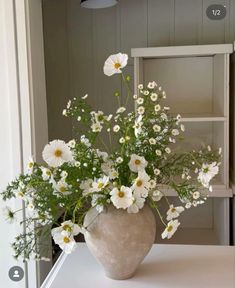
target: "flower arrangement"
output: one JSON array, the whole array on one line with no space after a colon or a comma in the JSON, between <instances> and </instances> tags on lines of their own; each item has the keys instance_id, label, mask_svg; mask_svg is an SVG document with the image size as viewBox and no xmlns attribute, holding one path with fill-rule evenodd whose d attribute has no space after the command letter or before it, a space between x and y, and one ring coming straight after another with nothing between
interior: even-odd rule
<instances>
[{"instance_id":1,"label":"flower arrangement","mask_svg":"<svg viewBox=\"0 0 235 288\"><path fill-rule=\"evenodd\" d=\"M169 107L164 106L164 101L166 94L156 82L149 82L146 87L142 84L138 85L138 95L133 95L130 86L130 76L125 76L122 70L127 64L128 58L126 54L119 53L109 57L104 64L104 73L108 76L119 73L127 88L127 97L123 100L119 92L114 93L118 103L116 114L105 115L102 111L93 111L87 102L88 95L69 101L67 107L63 112L63 116L75 118L78 123L77 128L83 127L82 134L78 131L78 137L66 143L61 140L55 140L46 145L42 153L45 165L38 164L31 159L28 164L27 172L11 182L1 194L4 200L19 198L25 202L26 210L26 216L23 222L27 231L17 236L13 245L16 259L21 256L26 260L33 256L37 259L42 259L45 255L37 240L51 234L56 244L67 253L73 251L75 244L74 236L85 232L87 228L83 226L84 217L91 208L95 207L99 213L105 212L107 206L112 205L118 209L124 209L128 213L138 213L145 205L149 205L159 216L165 228L162 233L162 238L171 238L180 224L178 218L184 210L204 203L207 196L207 191L212 191L210 181L219 171L221 149L213 152L209 146L199 151L174 153L174 143L182 140L180 135L185 129L180 116L172 117L169 112ZM171 204L165 194L166 189L172 189L177 193L181 206L175 206ZM5 212L11 223L19 211L14 211L7 207ZM135 111L127 112L126 107L132 97L136 106ZM161 211L160 201L167 201L168 211ZM106 132L108 141L102 140Z\"/></svg>"}]
</instances>

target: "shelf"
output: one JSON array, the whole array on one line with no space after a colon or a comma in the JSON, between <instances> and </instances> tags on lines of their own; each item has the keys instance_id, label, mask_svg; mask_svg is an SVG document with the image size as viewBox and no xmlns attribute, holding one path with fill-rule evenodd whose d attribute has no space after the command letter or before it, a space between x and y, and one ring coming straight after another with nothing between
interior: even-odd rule
<instances>
[{"instance_id":1,"label":"shelf","mask_svg":"<svg viewBox=\"0 0 235 288\"><path fill-rule=\"evenodd\" d=\"M180 114L182 118L181 117L181 122L222 122L226 121L226 117L220 116L198 115L188 115L182 114L182 115L179 113Z\"/></svg>"}]
</instances>

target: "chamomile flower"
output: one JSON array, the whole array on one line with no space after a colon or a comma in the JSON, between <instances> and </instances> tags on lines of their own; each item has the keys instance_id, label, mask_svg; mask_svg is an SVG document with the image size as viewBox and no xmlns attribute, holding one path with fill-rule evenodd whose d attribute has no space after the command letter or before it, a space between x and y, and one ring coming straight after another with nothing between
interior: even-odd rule
<instances>
[{"instance_id":1,"label":"chamomile flower","mask_svg":"<svg viewBox=\"0 0 235 288\"><path fill-rule=\"evenodd\" d=\"M155 81L151 82L149 82L147 86L149 89L154 89L157 85Z\"/></svg>"},{"instance_id":2,"label":"chamomile flower","mask_svg":"<svg viewBox=\"0 0 235 288\"><path fill-rule=\"evenodd\" d=\"M144 90L143 93L146 97L147 96L151 93L147 90Z\"/></svg>"},{"instance_id":3,"label":"chamomile flower","mask_svg":"<svg viewBox=\"0 0 235 288\"><path fill-rule=\"evenodd\" d=\"M140 97L136 100L136 102L139 106L140 105L144 103L144 99Z\"/></svg>"},{"instance_id":4,"label":"chamomile flower","mask_svg":"<svg viewBox=\"0 0 235 288\"><path fill-rule=\"evenodd\" d=\"M145 112L145 108L142 106L138 107L137 110L138 114L143 115Z\"/></svg>"},{"instance_id":5,"label":"chamomile flower","mask_svg":"<svg viewBox=\"0 0 235 288\"><path fill-rule=\"evenodd\" d=\"M72 140L70 140L67 144L69 148L75 148L76 142L73 138Z\"/></svg>"},{"instance_id":6,"label":"chamomile flower","mask_svg":"<svg viewBox=\"0 0 235 288\"><path fill-rule=\"evenodd\" d=\"M64 195L72 194L71 193L71 191L69 191L69 186L65 180L63 179L59 180L59 181L54 183L53 186L57 192L59 192Z\"/></svg>"},{"instance_id":7,"label":"chamomile flower","mask_svg":"<svg viewBox=\"0 0 235 288\"><path fill-rule=\"evenodd\" d=\"M128 164L129 167L132 172L136 172L143 171L146 167L148 163L145 159L144 157L134 154L133 155L132 153L131 158Z\"/></svg>"},{"instance_id":8,"label":"chamomile flower","mask_svg":"<svg viewBox=\"0 0 235 288\"><path fill-rule=\"evenodd\" d=\"M139 115L135 121L135 123L133 127L134 129L135 137L137 138L140 133L141 135L142 129L143 121L142 123L143 116L141 115Z\"/></svg>"},{"instance_id":9,"label":"chamomile flower","mask_svg":"<svg viewBox=\"0 0 235 288\"><path fill-rule=\"evenodd\" d=\"M150 98L153 102L157 101L158 97L158 94L154 93L152 93L150 97Z\"/></svg>"},{"instance_id":10,"label":"chamomile flower","mask_svg":"<svg viewBox=\"0 0 235 288\"><path fill-rule=\"evenodd\" d=\"M178 227L180 224L181 223L177 220L171 220L167 225L161 236L162 236L162 239L166 239L164 238L170 239L174 234L178 228Z\"/></svg>"},{"instance_id":11,"label":"chamomile flower","mask_svg":"<svg viewBox=\"0 0 235 288\"><path fill-rule=\"evenodd\" d=\"M101 177L103 178L95 179L95 180L92 184L92 191L94 192L98 192L103 190L109 183L109 177L105 176Z\"/></svg>"},{"instance_id":12,"label":"chamomile flower","mask_svg":"<svg viewBox=\"0 0 235 288\"><path fill-rule=\"evenodd\" d=\"M126 138L122 137L119 139L119 143L123 144L124 142L125 144L125 139Z\"/></svg>"},{"instance_id":13,"label":"chamomile flower","mask_svg":"<svg viewBox=\"0 0 235 288\"><path fill-rule=\"evenodd\" d=\"M150 189L154 189L156 186L156 181L153 179L152 179L149 181Z\"/></svg>"},{"instance_id":14,"label":"chamomile flower","mask_svg":"<svg viewBox=\"0 0 235 288\"><path fill-rule=\"evenodd\" d=\"M171 133L172 133L173 136L175 136L179 135L179 130L177 129L173 129Z\"/></svg>"},{"instance_id":15,"label":"chamomile flower","mask_svg":"<svg viewBox=\"0 0 235 288\"><path fill-rule=\"evenodd\" d=\"M161 109L161 108L160 104L158 104L154 106L154 108L155 112L159 112Z\"/></svg>"},{"instance_id":16,"label":"chamomile flower","mask_svg":"<svg viewBox=\"0 0 235 288\"><path fill-rule=\"evenodd\" d=\"M119 175L119 174L114 168L110 170L108 174L109 178L112 180L116 179Z\"/></svg>"},{"instance_id":17,"label":"chamomile flower","mask_svg":"<svg viewBox=\"0 0 235 288\"><path fill-rule=\"evenodd\" d=\"M92 132L99 133L97 132L101 132L102 128L102 124L101 126L100 122L96 122L91 125Z\"/></svg>"},{"instance_id":18,"label":"chamomile flower","mask_svg":"<svg viewBox=\"0 0 235 288\"><path fill-rule=\"evenodd\" d=\"M96 122L98 122L102 124L103 122L104 124L105 117L103 111L99 111L94 113L95 121Z\"/></svg>"},{"instance_id":19,"label":"chamomile flower","mask_svg":"<svg viewBox=\"0 0 235 288\"><path fill-rule=\"evenodd\" d=\"M167 220L169 221L175 218L179 217L180 213L182 213L184 211L184 207L181 206L175 207L172 205L170 205L170 207L168 211L167 212Z\"/></svg>"},{"instance_id":20,"label":"chamomile flower","mask_svg":"<svg viewBox=\"0 0 235 288\"><path fill-rule=\"evenodd\" d=\"M43 159L49 166L54 167L58 167L62 165L63 163L67 162L71 162L73 159L72 153L69 147L64 141L60 140L53 140L55 141L51 141L50 143L46 145L42 153Z\"/></svg>"},{"instance_id":21,"label":"chamomile flower","mask_svg":"<svg viewBox=\"0 0 235 288\"><path fill-rule=\"evenodd\" d=\"M161 126L160 126L156 124L153 126L154 133L155 131L156 133L161 131Z\"/></svg>"},{"instance_id":22,"label":"chamomile flower","mask_svg":"<svg viewBox=\"0 0 235 288\"><path fill-rule=\"evenodd\" d=\"M120 129L120 126L119 125L115 125L113 128L113 130L116 134Z\"/></svg>"},{"instance_id":23,"label":"chamomile flower","mask_svg":"<svg viewBox=\"0 0 235 288\"><path fill-rule=\"evenodd\" d=\"M160 175L161 172L160 169L156 168L154 169L154 173L156 176Z\"/></svg>"},{"instance_id":24,"label":"chamomile flower","mask_svg":"<svg viewBox=\"0 0 235 288\"><path fill-rule=\"evenodd\" d=\"M30 175L33 173L34 163L33 159L31 156L27 164L27 174Z\"/></svg>"},{"instance_id":25,"label":"chamomile flower","mask_svg":"<svg viewBox=\"0 0 235 288\"><path fill-rule=\"evenodd\" d=\"M127 54L117 53L119 54L114 54L108 57L104 64L103 70L105 75L110 76L114 75L112 74L117 74L122 73L122 71L121 69L125 67L127 64L128 59L128 55Z\"/></svg>"},{"instance_id":26,"label":"chamomile flower","mask_svg":"<svg viewBox=\"0 0 235 288\"><path fill-rule=\"evenodd\" d=\"M143 84L139 84L138 87L139 90L142 90L143 88Z\"/></svg>"},{"instance_id":27,"label":"chamomile flower","mask_svg":"<svg viewBox=\"0 0 235 288\"><path fill-rule=\"evenodd\" d=\"M162 154L161 150L157 149L156 148L155 152L157 156L161 156Z\"/></svg>"},{"instance_id":28,"label":"chamomile flower","mask_svg":"<svg viewBox=\"0 0 235 288\"><path fill-rule=\"evenodd\" d=\"M163 193L162 192L158 190L153 190L155 191L151 191L150 193L152 200L156 202L160 201L163 196Z\"/></svg>"},{"instance_id":29,"label":"chamomile flower","mask_svg":"<svg viewBox=\"0 0 235 288\"><path fill-rule=\"evenodd\" d=\"M169 154L171 153L171 149L168 147L166 147L165 150L166 153Z\"/></svg>"},{"instance_id":30,"label":"chamomile flower","mask_svg":"<svg viewBox=\"0 0 235 288\"><path fill-rule=\"evenodd\" d=\"M52 175L52 173L50 169L44 167L40 167L40 168L42 172L42 177L44 181L46 181L50 179Z\"/></svg>"},{"instance_id":31,"label":"chamomile flower","mask_svg":"<svg viewBox=\"0 0 235 288\"><path fill-rule=\"evenodd\" d=\"M118 209L123 208L121 209L125 209L129 207L133 204L133 200L132 191L129 187L121 186L121 188L119 188L115 187L110 193L111 197L111 201L116 208Z\"/></svg>"},{"instance_id":32,"label":"chamomile flower","mask_svg":"<svg viewBox=\"0 0 235 288\"><path fill-rule=\"evenodd\" d=\"M151 145L155 145L156 144L156 140L153 138L151 138L150 137L149 142Z\"/></svg>"},{"instance_id":33,"label":"chamomile flower","mask_svg":"<svg viewBox=\"0 0 235 288\"><path fill-rule=\"evenodd\" d=\"M118 157L116 160L116 162L120 164L121 163L123 162L123 158L122 157Z\"/></svg>"},{"instance_id":34,"label":"chamomile flower","mask_svg":"<svg viewBox=\"0 0 235 288\"><path fill-rule=\"evenodd\" d=\"M196 192L193 192L192 196L194 197L192 198L196 200L200 198L200 193L198 191L194 191Z\"/></svg>"}]
</instances>

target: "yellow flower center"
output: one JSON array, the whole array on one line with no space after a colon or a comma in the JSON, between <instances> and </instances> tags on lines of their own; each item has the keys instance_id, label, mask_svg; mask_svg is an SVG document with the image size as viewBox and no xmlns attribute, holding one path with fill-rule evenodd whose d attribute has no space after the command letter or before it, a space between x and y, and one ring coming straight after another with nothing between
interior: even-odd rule
<instances>
[{"instance_id":1,"label":"yellow flower center","mask_svg":"<svg viewBox=\"0 0 235 288\"><path fill-rule=\"evenodd\" d=\"M177 211L176 210L175 208L171 208L171 212L173 213Z\"/></svg>"},{"instance_id":2,"label":"yellow flower center","mask_svg":"<svg viewBox=\"0 0 235 288\"><path fill-rule=\"evenodd\" d=\"M67 243L66 244L70 242L70 241L69 237L65 236L63 240L65 242L63 243Z\"/></svg>"},{"instance_id":3,"label":"yellow flower center","mask_svg":"<svg viewBox=\"0 0 235 288\"><path fill-rule=\"evenodd\" d=\"M48 169L46 172L46 175L51 176L51 173Z\"/></svg>"},{"instance_id":4,"label":"yellow flower center","mask_svg":"<svg viewBox=\"0 0 235 288\"><path fill-rule=\"evenodd\" d=\"M173 230L173 226L171 225L170 224L167 228L167 232L171 232Z\"/></svg>"},{"instance_id":5,"label":"yellow flower center","mask_svg":"<svg viewBox=\"0 0 235 288\"><path fill-rule=\"evenodd\" d=\"M98 187L99 189L103 188L104 184L105 183L100 182L98 183Z\"/></svg>"},{"instance_id":6,"label":"yellow flower center","mask_svg":"<svg viewBox=\"0 0 235 288\"><path fill-rule=\"evenodd\" d=\"M59 149L56 149L54 153L55 156L57 157L61 157L62 153L63 152Z\"/></svg>"},{"instance_id":7,"label":"yellow flower center","mask_svg":"<svg viewBox=\"0 0 235 288\"><path fill-rule=\"evenodd\" d=\"M19 197L23 197L24 195L25 194L21 191L19 191L18 194Z\"/></svg>"},{"instance_id":8,"label":"yellow flower center","mask_svg":"<svg viewBox=\"0 0 235 288\"><path fill-rule=\"evenodd\" d=\"M119 190L118 196L121 198L123 198L125 194L124 192L120 191Z\"/></svg>"},{"instance_id":9,"label":"yellow flower center","mask_svg":"<svg viewBox=\"0 0 235 288\"><path fill-rule=\"evenodd\" d=\"M114 64L115 69L119 69L121 66L121 64L117 62L117 63Z\"/></svg>"},{"instance_id":10,"label":"yellow flower center","mask_svg":"<svg viewBox=\"0 0 235 288\"><path fill-rule=\"evenodd\" d=\"M136 165L140 165L141 161L138 159L136 159L135 162Z\"/></svg>"},{"instance_id":11,"label":"yellow flower center","mask_svg":"<svg viewBox=\"0 0 235 288\"><path fill-rule=\"evenodd\" d=\"M136 185L136 186L141 187L143 183L142 180L137 180Z\"/></svg>"},{"instance_id":12,"label":"yellow flower center","mask_svg":"<svg viewBox=\"0 0 235 288\"><path fill-rule=\"evenodd\" d=\"M30 162L28 165L29 168L32 168L33 166L33 162Z\"/></svg>"},{"instance_id":13,"label":"yellow flower center","mask_svg":"<svg viewBox=\"0 0 235 288\"><path fill-rule=\"evenodd\" d=\"M63 230L67 231L71 231L72 230L70 226L66 224L63 226Z\"/></svg>"},{"instance_id":14,"label":"yellow flower center","mask_svg":"<svg viewBox=\"0 0 235 288\"><path fill-rule=\"evenodd\" d=\"M61 186L60 188L60 192L62 192L62 193L66 191L66 190L65 186Z\"/></svg>"}]
</instances>

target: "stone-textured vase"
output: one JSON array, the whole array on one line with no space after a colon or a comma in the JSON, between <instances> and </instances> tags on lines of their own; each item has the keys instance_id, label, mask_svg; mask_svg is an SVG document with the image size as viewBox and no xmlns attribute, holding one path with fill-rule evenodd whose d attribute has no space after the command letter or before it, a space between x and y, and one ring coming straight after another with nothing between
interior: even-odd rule
<instances>
[{"instance_id":1,"label":"stone-textured vase","mask_svg":"<svg viewBox=\"0 0 235 288\"><path fill-rule=\"evenodd\" d=\"M119 280L131 278L135 273L138 267L150 250L155 239L156 229L156 225L155 216L147 204L137 214L129 214L126 210L118 209L111 205L106 210L98 215L95 208L86 214L84 225L88 226L85 234L85 238L88 248L96 259L101 263L104 268L106 276L110 278Z\"/></svg>"}]
</instances>

